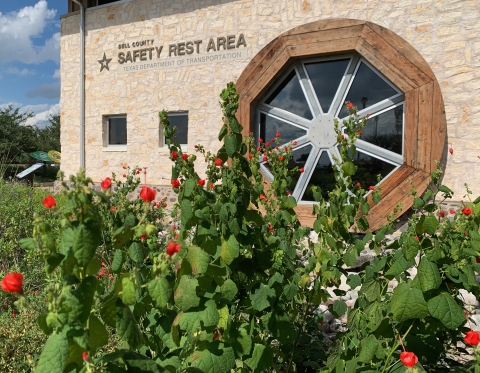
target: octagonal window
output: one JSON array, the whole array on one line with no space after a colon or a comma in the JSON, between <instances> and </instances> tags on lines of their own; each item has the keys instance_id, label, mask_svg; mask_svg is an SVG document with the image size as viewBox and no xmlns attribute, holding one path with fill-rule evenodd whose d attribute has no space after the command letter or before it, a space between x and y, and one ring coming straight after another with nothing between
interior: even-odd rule
<instances>
[{"instance_id":1,"label":"octagonal window","mask_svg":"<svg viewBox=\"0 0 480 373\"><path fill-rule=\"evenodd\" d=\"M403 163L404 115L404 93L358 54L354 54L303 60L298 62L271 84L270 89L258 103L256 109L256 121L254 132L257 138L271 139L277 131L281 133L281 143L297 141L298 147L290 163L294 167L304 167L305 172L296 176L291 188L292 195L300 202L311 203L313 199L312 186L319 187L323 196L328 198L328 192L334 188L333 158L341 159L333 125L335 118L341 122L347 115L345 101L352 102L359 110L358 114L363 117L369 114L366 126L357 142L358 153L351 159L358 168L355 178L365 186L374 185L386 178ZM262 171L271 179L273 178L268 164L263 164Z\"/></svg>"}]
</instances>

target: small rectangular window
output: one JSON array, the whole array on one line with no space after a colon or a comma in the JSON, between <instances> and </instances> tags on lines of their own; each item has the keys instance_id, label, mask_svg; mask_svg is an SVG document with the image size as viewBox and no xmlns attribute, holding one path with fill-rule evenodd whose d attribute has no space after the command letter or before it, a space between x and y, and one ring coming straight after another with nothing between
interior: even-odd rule
<instances>
[{"instance_id":1,"label":"small rectangular window","mask_svg":"<svg viewBox=\"0 0 480 373\"><path fill-rule=\"evenodd\" d=\"M124 145L128 144L127 143L127 120L126 116L111 116L107 117L106 140L107 146Z\"/></svg>"},{"instance_id":2,"label":"small rectangular window","mask_svg":"<svg viewBox=\"0 0 480 373\"><path fill-rule=\"evenodd\" d=\"M167 113L171 128L176 127L175 137L171 140L176 141L182 146L188 146L188 112L183 112L181 113ZM165 139L163 139L163 140L165 145Z\"/></svg>"}]
</instances>

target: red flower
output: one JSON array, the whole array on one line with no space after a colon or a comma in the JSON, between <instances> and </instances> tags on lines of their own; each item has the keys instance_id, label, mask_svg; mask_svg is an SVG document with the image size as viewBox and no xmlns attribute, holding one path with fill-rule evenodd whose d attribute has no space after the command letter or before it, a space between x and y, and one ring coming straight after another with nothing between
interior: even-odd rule
<instances>
[{"instance_id":1,"label":"red flower","mask_svg":"<svg viewBox=\"0 0 480 373\"><path fill-rule=\"evenodd\" d=\"M361 183L359 182L357 182L356 186L360 188L361 187Z\"/></svg>"},{"instance_id":2,"label":"red flower","mask_svg":"<svg viewBox=\"0 0 480 373\"><path fill-rule=\"evenodd\" d=\"M147 238L147 234L145 233L144 233L140 235L140 239L143 240L145 240Z\"/></svg>"},{"instance_id":3,"label":"red flower","mask_svg":"<svg viewBox=\"0 0 480 373\"><path fill-rule=\"evenodd\" d=\"M261 137L259 140L259 143L263 143L263 139Z\"/></svg>"},{"instance_id":4,"label":"red flower","mask_svg":"<svg viewBox=\"0 0 480 373\"><path fill-rule=\"evenodd\" d=\"M468 216L472 213L472 209L467 207L465 207L462 209L462 213L467 216Z\"/></svg>"},{"instance_id":5,"label":"red flower","mask_svg":"<svg viewBox=\"0 0 480 373\"><path fill-rule=\"evenodd\" d=\"M464 342L468 344L473 346L477 346L480 342L480 333L475 331L470 330L470 331L467 332L464 338Z\"/></svg>"},{"instance_id":6,"label":"red flower","mask_svg":"<svg viewBox=\"0 0 480 373\"><path fill-rule=\"evenodd\" d=\"M83 352L82 355L83 360L86 361L88 360L88 356L89 357L87 352Z\"/></svg>"},{"instance_id":7,"label":"red flower","mask_svg":"<svg viewBox=\"0 0 480 373\"><path fill-rule=\"evenodd\" d=\"M362 135L362 130L359 130L358 133L358 135Z\"/></svg>"},{"instance_id":8,"label":"red flower","mask_svg":"<svg viewBox=\"0 0 480 373\"><path fill-rule=\"evenodd\" d=\"M297 145L297 141L293 141L293 144L294 146Z\"/></svg>"},{"instance_id":9,"label":"red flower","mask_svg":"<svg viewBox=\"0 0 480 373\"><path fill-rule=\"evenodd\" d=\"M3 278L1 283L1 287L4 292L16 293L23 294L23 288L22 290L23 282L23 276L21 273L15 272L11 272L13 273L8 274Z\"/></svg>"},{"instance_id":10,"label":"red flower","mask_svg":"<svg viewBox=\"0 0 480 373\"><path fill-rule=\"evenodd\" d=\"M373 186L369 186L369 190L372 191L376 190L375 189L375 187Z\"/></svg>"},{"instance_id":11,"label":"red flower","mask_svg":"<svg viewBox=\"0 0 480 373\"><path fill-rule=\"evenodd\" d=\"M216 158L214 162L217 167L219 167L223 165L223 160L219 158Z\"/></svg>"},{"instance_id":12,"label":"red flower","mask_svg":"<svg viewBox=\"0 0 480 373\"><path fill-rule=\"evenodd\" d=\"M449 152L452 156L453 154L453 148L449 148Z\"/></svg>"},{"instance_id":13,"label":"red flower","mask_svg":"<svg viewBox=\"0 0 480 373\"><path fill-rule=\"evenodd\" d=\"M371 114L366 114L366 118L369 118Z\"/></svg>"},{"instance_id":14,"label":"red flower","mask_svg":"<svg viewBox=\"0 0 480 373\"><path fill-rule=\"evenodd\" d=\"M449 213L450 211L450 214L454 214L457 212L453 209L450 209Z\"/></svg>"},{"instance_id":15,"label":"red flower","mask_svg":"<svg viewBox=\"0 0 480 373\"><path fill-rule=\"evenodd\" d=\"M266 162L268 161L268 157L264 156L266 157L263 157L263 161Z\"/></svg>"},{"instance_id":16,"label":"red flower","mask_svg":"<svg viewBox=\"0 0 480 373\"><path fill-rule=\"evenodd\" d=\"M214 183L210 183L209 186L210 189L213 189L215 185Z\"/></svg>"},{"instance_id":17,"label":"red flower","mask_svg":"<svg viewBox=\"0 0 480 373\"><path fill-rule=\"evenodd\" d=\"M476 259L476 263L480 263L480 257L477 257Z\"/></svg>"},{"instance_id":18,"label":"red flower","mask_svg":"<svg viewBox=\"0 0 480 373\"><path fill-rule=\"evenodd\" d=\"M249 154L249 159L252 159L253 157L253 155L251 154Z\"/></svg>"},{"instance_id":19,"label":"red flower","mask_svg":"<svg viewBox=\"0 0 480 373\"><path fill-rule=\"evenodd\" d=\"M49 209L56 206L56 201L54 197L50 195L43 199L42 204L43 204L45 208Z\"/></svg>"},{"instance_id":20,"label":"red flower","mask_svg":"<svg viewBox=\"0 0 480 373\"><path fill-rule=\"evenodd\" d=\"M128 176L125 174L121 175L125 178Z\"/></svg>"},{"instance_id":21,"label":"red flower","mask_svg":"<svg viewBox=\"0 0 480 373\"><path fill-rule=\"evenodd\" d=\"M347 105L348 110L349 109L352 109L354 106L350 101Z\"/></svg>"},{"instance_id":22,"label":"red flower","mask_svg":"<svg viewBox=\"0 0 480 373\"><path fill-rule=\"evenodd\" d=\"M279 158L280 161L283 161L284 160L284 156L282 154Z\"/></svg>"},{"instance_id":23,"label":"red flower","mask_svg":"<svg viewBox=\"0 0 480 373\"><path fill-rule=\"evenodd\" d=\"M344 139L346 137L343 135L341 135L341 138Z\"/></svg>"},{"instance_id":24,"label":"red flower","mask_svg":"<svg viewBox=\"0 0 480 373\"><path fill-rule=\"evenodd\" d=\"M172 256L176 253L181 249L181 245L177 243L173 242L175 241L170 241L167 247L166 253L168 254L166 255Z\"/></svg>"},{"instance_id":25,"label":"red flower","mask_svg":"<svg viewBox=\"0 0 480 373\"><path fill-rule=\"evenodd\" d=\"M271 233L272 232L274 231L274 227L270 225L268 225L268 229Z\"/></svg>"},{"instance_id":26,"label":"red flower","mask_svg":"<svg viewBox=\"0 0 480 373\"><path fill-rule=\"evenodd\" d=\"M280 137L281 133L280 135L280 132L276 132L276 137Z\"/></svg>"},{"instance_id":27,"label":"red flower","mask_svg":"<svg viewBox=\"0 0 480 373\"><path fill-rule=\"evenodd\" d=\"M270 142L266 142L265 146L266 145L268 147L270 147Z\"/></svg>"},{"instance_id":28,"label":"red flower","mask_svg":"<svg viewBox=\"0 0 480 373\"><path fill-rule=\"evenodd\" d=\"M299 169L299 172L302 173L304 172L304 168L303 167Z\"/></svg>"},{"instance_id":29,"label":"red flower","mask_svg":"<svg viewBox=\"0 0 480 373\"><path fill-rule=\"evenodd\" d=\"M442 217L446 216L445 215L445 210L444 212L443 210L439 212L439 215Z\"/></svg>"},{"instance_id":30,"label":"red flower","mask_svg":"<svg viewBox=\"0 0 480 373\"><path fill-rule=\"evenodd\" d=\"M259 147L256 148L257 151L261 151L261 148Z\"/></svg>"},{"instance_id":31,"label":"red flower","mask_svg":"<svg viewBox=\"0 0 480 373\"><path fill-rule=\"evenodd\" d=\"M182 159L185 161L189 160L188 159L188 154L184 153L183 155L182 153Z\"/></svg>"},{"instance_id":32,"label":"red flower","mask_svg":"<svg viewBox=\"0 0 480 373\"><path fill-rule=\"evenodd\" d=\"M259 199L262 200L267 198L262 194L260 194Z\"/></svg>"},{"instance_id":33,"label":"red flower","mask_svg":"<svg viewBox=\"0 0 480 373\"><path fill-rule=\"evenodd\" d=\"M412 368L418 361L418 357L412 352L403 351L400 355L400 359L403 364L407 367Z\"/></svg>"},{"instance_id":34,"label":"red flower","mask_svg":"<svg viewBox=\"0 0 480 373\"><path fill-rule=\"evenodd\" d=\"M146 186L143 186L140 192L140 198L145 202L150 202L154 200L156 195L156 190L154 189L152 189Z\"/></svg>"},{"instance_id":35,"label":"red flower","mask_svg":"<svg viewBox=\"0 0 480 373\"><path fill-rule=\"evenodd\" d=\"M201 179L199 179L197 183L199 186L203 187L205 184L205 180Z\"/></svg>"},{"instance_id":36,"label":"red flower","mask_svg":"<svg viewBox=\"0 0 480 373\"><path fill-rule=\"evenodd\" d=\"M287 190L286 193L287 197L288 196L291 194L290 191Z\"/></svg>"},{"instance_id":37,"label":"red flower","mask_svg":"<svg viewBox=\"0 0 480 373\"><path fill-rule=\"evenodd\" d=\"M420 241L420 238L416 235L414 236L415 240Z\"/></svg>"},{"instance_id":38,"label":"red flower","mask_svg":"<svg viewBox=\"0 0 480 373\"><path fill-rule=\"evenodd\" d=\"M123 169L127 169L127 167L126 166L122 166Z\"/></svg>"},{"instance_id":39,"label":"red flower","mask_svg":"<svg viewBox=\"0 0 480 373\"><path fill-rule=\"evenodd\" d=\"M174 159L178 158L178 153L176 151L172 151L171 156L172 159Z\"/></svg>"},{"instance_id":40,"label":"red flower","mask_svg":"<svg viewBox=\"0 0 480 373\"><path fill-rule=\"evenodd\" d=\"M173 179L171 183L173 187L174 188L178 188L180 185L180 181L177 179Z\"/></svg>"},{"instance_id":41,"label":"red flower","mask_svg":"<svg viewBox=\"0 0 480 373\"><path fill-rule=\"evenodd\" d=\"M110 207L110 211L114 212L115 211L115 207L111 206L113 207Z\"/></svg>"},{"instance_id":42,"label":"red flower","mask_svg":"<svg viewBox=\"0 0 480 373\"><path fill-rule=\"evenodd\" d=\"M101 184L101 188L105 190L110 188L112 183L110 178L108 177L103 180L102 180Z\"/></svg>"},{"instance_id":43,"label":"red flower","mask_svg":"<svg viewBox=\"0 0 480 373\"><path fill-rule=\"evenodd\" d=\"M197 149L198 149L198 145L194 145L194 148Z\"/></svg>"}]
</instances>

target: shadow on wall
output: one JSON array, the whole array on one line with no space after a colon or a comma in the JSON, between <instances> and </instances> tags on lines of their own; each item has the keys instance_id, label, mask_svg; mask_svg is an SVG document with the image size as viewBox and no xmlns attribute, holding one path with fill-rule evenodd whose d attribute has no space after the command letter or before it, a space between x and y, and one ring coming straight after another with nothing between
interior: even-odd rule
<instances>
[{"instance_id":1,"label":"shadow on wall","mask_svg":"<svg viewBox=\"0 0 480 373\"><path fill-rule=\"evenodd\" d=\"M131 0L131 1L112 3L101 7L89 8L86 9L86 22L85 27L87 32L112 26L118 26L135 22L141 22L149 20L182 13L187 13L219 5L240 1L240 0L160 0ZM78 33L80 28L70 28L62 27L61 35L65 36ZM60 16L61 19L78 15L80 11L75 11ZM69 0L69 9L71 9L70 4ZM94 13L95 17L91 18Z\"/></svg>"}]
</instances>

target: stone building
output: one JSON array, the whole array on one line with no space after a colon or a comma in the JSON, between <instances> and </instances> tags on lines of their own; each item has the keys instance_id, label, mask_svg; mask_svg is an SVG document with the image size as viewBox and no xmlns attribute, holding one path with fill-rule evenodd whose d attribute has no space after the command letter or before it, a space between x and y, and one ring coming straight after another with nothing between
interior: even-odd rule
<instances>
[{"instance_id":1,"label":"stone building","mask_svg":"<svg viewBox=\"0 0 480 373\"><path fill-rule=\"evenodd\" d=\"M466 182L475 196L480 194L480 110L480 23L480 2L476 0L81 0L69 1L69 13L61 16L61 112L62 170L67 174L75 173L82 164L96 183L112 173L123 174L122 165L148 167L148 184L158 186L160 198L170 192L170 163L157 113L164 108L178 128L178 138L184 152L191 153L198 142L211 151L220 147L217 137L221 125L220 92L230 80L236 82L241 98L238 116L245 130L251 129L257 138L269 138L279 130L284 140L298 142L293 162L306 168L291 193L303 204L298 213L308 215L312 183L328 189L333 158L339 154L332 119L346 117L344 102L351 101L363 116L370 116L358 144L359 151L354 161L361 171L358 177L362 183L373 184L372 175L382 174L383 201L373 212L381 220L399 201L407 208L412 201L408 194L412 182L420 192L426 188L429 174L439 160L445 167L444 183L453 190L457 201L464 200ZM268 164L261 166L268 179ZM84 12L76 3L84 3ZM80 104L84 91L84 108Z\"/></svg>"}]
</instances>

